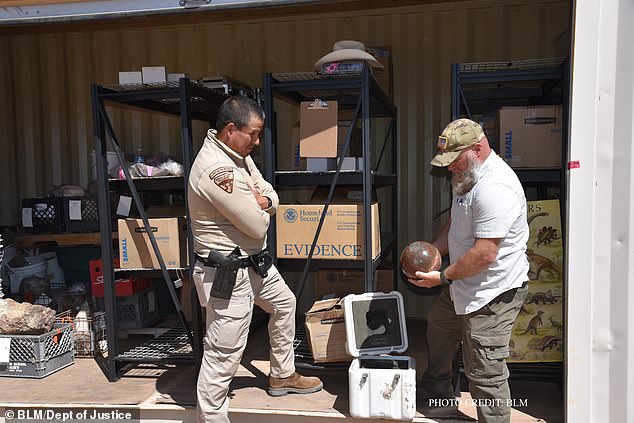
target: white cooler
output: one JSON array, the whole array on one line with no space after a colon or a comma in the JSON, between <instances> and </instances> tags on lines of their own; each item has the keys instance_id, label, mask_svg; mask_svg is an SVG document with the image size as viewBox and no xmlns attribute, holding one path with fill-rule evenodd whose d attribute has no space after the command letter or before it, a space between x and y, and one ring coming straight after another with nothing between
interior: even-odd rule
<instances>
[{"instance_id":1,"label":"white cooler","mask_svg":"<svg viewBox=\"0 0 634 423\"><path fill-rule=\"evenodd\" d=\"M416 387L415 360L411 357L386 355L393 352L404 352L408 346L408 341L402 295L396 291L389 293L369 293L345 296L342 302L345 317L346 331L346 348L349 354L355 358L349 368L349 390L350 414L357 418L390 419L412 421L415 415L416 407Z\"/></svg>"}]
</instances>

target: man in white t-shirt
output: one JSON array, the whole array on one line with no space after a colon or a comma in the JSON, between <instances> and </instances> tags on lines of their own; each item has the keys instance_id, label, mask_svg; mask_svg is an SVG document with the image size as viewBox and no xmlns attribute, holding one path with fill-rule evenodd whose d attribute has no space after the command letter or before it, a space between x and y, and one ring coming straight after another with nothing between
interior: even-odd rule
<instances>
[{"instance_id":1,"label":"man in white t-shirt","mask_svg":"<svg viewBox=\"0 0 634 423\"><path fill-rule=\"evenodd\" d=\"M447 168L452 174L453 199L449 221L442 227L433 243L443 255L449 253L451 264L442 271L418 272L410 282L418 286L430 288L442 284L444 288L428 314L427 340L429 347L428 366L423 376L421 394L429 402L426 406L447 402L430 401L436 399L453 399L452 378L452 361L461 340L463 344L463 361L471 395L478 408L478 422L510 422L510 393L506 360L509 355L509 343L513 324L526 297L529 265L525 252L529 233L526 215L526 201L523 189L514 171L491 149L480 125L468 119L458 119L448 124L438 141L438 152L430 164Z\"/></svg>"}]
</instances>

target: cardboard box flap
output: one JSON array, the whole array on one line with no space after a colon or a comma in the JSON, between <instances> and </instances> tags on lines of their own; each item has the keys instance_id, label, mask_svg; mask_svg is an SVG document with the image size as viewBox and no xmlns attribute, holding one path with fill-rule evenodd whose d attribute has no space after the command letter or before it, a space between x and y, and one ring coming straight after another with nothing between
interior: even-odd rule
<instances>
[{"instance_id":1,"label":"cardboard box flap","mask_svg":"<svg viewBox=\"0 0 634 423\"><path fill-rule=\"evenodd\" d=\"M341 299L339 298L331 298L333 299L322 300L315 302L311 308L306 313L307 316L311 314L311 313L315 313L334 309L338 309L342 308Z\"/></svg>"},{"instance_id":2,"label":"cardboard box flap","mask_svg":"<svg viewBox=\"0 0 634 423\"><path fill-rule=\"evenodd\" d=\"M403 353L408 347L408 340L402 294L396 291L388 293L368 293L347 295L342 301L345 319L346 331L346 350L351 356L356 357L365 354L385 354L393 352Z\"/></svg>"}]
</instances>

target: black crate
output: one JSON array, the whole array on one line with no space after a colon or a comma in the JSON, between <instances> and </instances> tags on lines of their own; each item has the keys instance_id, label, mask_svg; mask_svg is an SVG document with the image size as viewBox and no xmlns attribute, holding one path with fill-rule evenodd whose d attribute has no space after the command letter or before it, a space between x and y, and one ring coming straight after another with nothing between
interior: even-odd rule
<instances>
[{"instance_id":1,"label":"black crate","mask_svg":"<svg viewBox=\"0 0 634 423\"><path fill-rule=\"evenodd\" d=\"M53 233L61 233L64 229L63 217L64 213L61 198L53 197L47 197L43 198L22 198L23 231L36 234ZM25 214L25 209L30 209L32 227L24 226Z\"/></svg>"},{"instance_id":2,"label":"black crate","mask_svg":"<svg viewBox=\"0 0 634 423\"><path fill-rule=\"evenodd\" d=\"M73 338L73 325L68 323L55 323L52 330L42 335L10 335L0 334L0 342L9 342L9 363L0 363L0 376L38 378L42 378L73 363L73 351L74 347Z\"/></svg>"},{"instance_id":3,"label":"black crate","mask_svg":"<svg viewBox=\"0 0 634 423\"><path fill-rule=\"evenodd\" d=\"M65 232L98 232L100 228L98 210L98 206L96 197L61 197L63 214L63 223ZM71 219L71 211L73 208L80 213L75 213Z\"/></svg>"},{"instance_id":4,"label":"black crate","mask_svg":"<svg viewBox=\"0 0 634 423\"><path fill-rule=\"evenodd\" d=\"M157 291L152 287L135 293L129 296L121 297L116 297L116 313L117 325L119 329L134 329L148 327L158 322L160 318L157 302ZM96 298L98 310L104 310L104 298Z\"/></svg>"}]
</instances>

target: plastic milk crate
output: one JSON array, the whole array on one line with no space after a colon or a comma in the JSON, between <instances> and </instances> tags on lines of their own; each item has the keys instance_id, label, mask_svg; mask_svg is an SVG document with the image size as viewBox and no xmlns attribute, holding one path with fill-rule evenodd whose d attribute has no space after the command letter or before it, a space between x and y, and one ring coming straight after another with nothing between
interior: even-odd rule
<instances>
[{"instance_id":1,"label":"plastic milk crate","mask_svg":"<svg viewBox=\"0 0 634 423\"><path fill-rule=\"evenodd\" d=\"M64 231L63 220L62 198L52 197L44 198L22 198L22 231L37 234L50 233L60 233Z\"/></svg>"},{"instance_id":2,"label":"plastic milk crate","mask_svg":"<svg viewBox=\"0 0 634 423\"><path fill-rule=\"evenodd\" d=\"M47 197L43 198L22 198L22 227L24 232L37 233L86 232L99 231L98 205L96 197Z\"/></svg>"},{"instance_id":3,"label":"plastic milk crate","mask_svg":"<svg viewBox=\"0 0 634 423\"><path fill-rule=\"evenodd\" d=\"M123 329L132 329L150 326L158 321L159 317L157 306L155 289L152 287L141 291L137 292L129 296L116 298L116 315L118 328Z\"/></svg>"},{"instance_id":4,"label":"plastic milk crate","mask_svg":"<svg viewBox=\"0 0 634 423\"><path fill-rule=\"evenodd\" d=\"M68 323L61 324L55 323L52 330L42 335L10 335L0 334L0 376L42 378L73 363L73 325Z\"/></svg>"},{"instance_id":5,"label":"plastic milk crate","mask_svg":"<svg viewBox=\"0 0 634 423\"><path fill-rule=\"evenodd\" d=\"M66 197L61 198L62 204L64 228L66 232L90 232L99 231L100 228L99 223L98 206L96 197Z\"/></svg>"},{"instance_id":6,"label":"plastic milk crate","mask_svg":"<svg viewBox=\"0 0 634 423\"><path fill-rule=\"evenodd\" d=\"M390 419L412 421L415 415L416 409L416 384L415 361L412 357L385 355L392 352L404 352L408 346L408 341L402 295L396 291L388 293L368 293L356 295L352 294L344 297L343 301L346 329L346 349L351 356L355 357L348 370L349 387L350 414L357 418Z\"/></svg>"}]
</instances>

